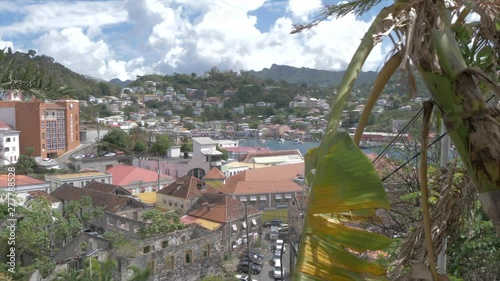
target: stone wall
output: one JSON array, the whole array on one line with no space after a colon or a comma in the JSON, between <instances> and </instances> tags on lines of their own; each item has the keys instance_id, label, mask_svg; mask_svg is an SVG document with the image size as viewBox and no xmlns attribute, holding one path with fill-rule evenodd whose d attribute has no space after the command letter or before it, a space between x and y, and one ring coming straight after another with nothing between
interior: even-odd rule
<instances>
[{"instance_id":1,"label":"stone wall","mask_svg":"<svg viewBox=\"0 0 500 281\"><path fill-rule=\"evenodd\" d=\"M160 237L152 238L141 241L140 246L142 253L134 258L119 258L118 280L128 280L133 273L127 268L131 265L143 269L149 266L153 268L154 276L151 280L156 280L161 281L172 280L193 281L202 279L205 275L211 275L219 273L222 269L222 252L218 250L219 232L211 232L198 227L189 227L186 229L173 232Z\"/></svg>"}]
</instances>

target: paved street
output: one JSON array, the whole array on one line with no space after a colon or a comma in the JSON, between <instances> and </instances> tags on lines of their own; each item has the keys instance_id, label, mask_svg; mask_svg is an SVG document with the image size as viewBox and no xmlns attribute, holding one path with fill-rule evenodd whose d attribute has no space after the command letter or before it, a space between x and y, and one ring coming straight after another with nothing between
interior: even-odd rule
<instances>
[{"instance_id":1,"label":"paved street","mask_svg":"<svg viewBox=\"0 0 500 281\"><path fill-rule=\"evenodd\" d=\"M264 241L262 242L264 250L259 250L257 251L264 255L264 262L261 273L257 275L252 275L252 279L259 281L274 281L274 267L271 262L274 255L274 243L268 240L270 230L268 228L264 230ZM290 280L290 250L288 244L286 247L286 251L283 255L282 260L282 264L284 268L285 278L284 280ZM280 235L280 239L281 239L283 235L284 234Z\"/></svg>"}]
</instances>

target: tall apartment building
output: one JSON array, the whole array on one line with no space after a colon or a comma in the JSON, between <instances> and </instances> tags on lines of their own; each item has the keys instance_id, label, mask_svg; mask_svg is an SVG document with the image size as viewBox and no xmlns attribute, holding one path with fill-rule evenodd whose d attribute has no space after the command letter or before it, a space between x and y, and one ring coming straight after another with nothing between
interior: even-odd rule
<instances>
[{"instance_id":1,"label":"tall apartment building","mask_svg":"<svg viewBox=\"0 0 500 281\"><path fill-rule=\"evenodd\" d=\"M69 99L63 99L52 102L44 102L33 99L29 101L4 101L0 102L0 121L13 127L15 130L20 131L19 138L20 152L22 154L26 153L26 149L30 147L34 149L34 155L46 158L55 158L67 151L75 148L80 145L79 132L79 124L80 120L79 111L79 104L77 100Z\"/></svg>"}]
</instances>

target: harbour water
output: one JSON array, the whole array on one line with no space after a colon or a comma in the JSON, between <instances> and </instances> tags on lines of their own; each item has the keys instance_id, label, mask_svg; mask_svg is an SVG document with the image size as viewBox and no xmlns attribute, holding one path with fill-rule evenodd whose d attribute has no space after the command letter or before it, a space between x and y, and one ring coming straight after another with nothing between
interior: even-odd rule
<instances>
[{"instance_id":1,"label":"harbour water","mask_svg":"<svg viewBox=\"0 0 500 281\"><path fill-rule=\"evenodd\" d=\"M274 151L277 150L289 150L298 149L302 155L306 154L308 150L319 146L321 142L315 141L303 141L302 143L298 143L293 140L285 140L281 141L273 139L258 139L253 138L246 139L240 140L240 147L260 147L267 148ZM369 149L362 149L367 154L373 152Z\"/></svg>"}]
</instances>

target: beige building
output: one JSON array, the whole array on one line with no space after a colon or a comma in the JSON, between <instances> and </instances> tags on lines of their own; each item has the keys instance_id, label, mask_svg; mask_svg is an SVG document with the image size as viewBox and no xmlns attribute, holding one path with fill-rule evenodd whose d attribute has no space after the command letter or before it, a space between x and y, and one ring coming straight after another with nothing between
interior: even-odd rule
<instances>
[{"instance_id":1,"label":"beige building","mask_svg":"<svg viewBox=\"0 0 500 281\"><path fill-rule=\"evenodd\" d=\"M45 175L45 181L50 182L50 189L54 190L63 184L67 184L78 187L84 187L93 180L101 183L112 184L112 175L108 173L93 171L91 172L85 172L62 174L54 174L50 175L50 174Z\"/></svg>"}]
</instances>

